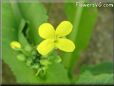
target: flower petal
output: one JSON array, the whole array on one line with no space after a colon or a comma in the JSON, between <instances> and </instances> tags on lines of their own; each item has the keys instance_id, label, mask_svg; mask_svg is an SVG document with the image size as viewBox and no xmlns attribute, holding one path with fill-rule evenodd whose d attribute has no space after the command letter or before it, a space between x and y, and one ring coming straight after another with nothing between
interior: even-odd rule
<instances>
[{"instance_id":1,"label":"flower petal","mask_svg":"<svg viewBox=\"0 0 114 86\"><path fill-rule=\"evenodd\" d=\"M58 37L62 37L67 35L71 32L73 27L71 23L68 21L64 21L60 23L56 29L56 34Z\"/></svg>"},{"instance_id":2,"label":"flower petal","mask_svg":"<svg viewBox=\"0 0 114 86\"><path fill-rule=\"evenodd\" d=\"M40 31L38 31L40 36L41 37L45 39L52 38L54 37L55 33L54 27L49 23L45 23L41 25L40 26L38 30Z\"/></svg>"},{"instance_id":3,"label":"flower petal","mask_svg":"<svg viewBox=\"0 0 114 86\"><path fill-rule=\"evenodd\" d=\"M46 55L51 51L53 50L54 46L54 41L51 39L47 39L43 41L37 46L37 50L40 54L45 56Z\"/></svg>"},{"instance_id":4,"label":"flower petal","mask_svg":"<svg viewBox=\"0 0 114 86\"><path fill-rule=\"evenodd\" d=\"M73 52L75 48L75 46L73 42L71 40L63 38L59 38L56 44L57 45L55 46L61 50L68 52Z\"/></svg>"}]
</instances>

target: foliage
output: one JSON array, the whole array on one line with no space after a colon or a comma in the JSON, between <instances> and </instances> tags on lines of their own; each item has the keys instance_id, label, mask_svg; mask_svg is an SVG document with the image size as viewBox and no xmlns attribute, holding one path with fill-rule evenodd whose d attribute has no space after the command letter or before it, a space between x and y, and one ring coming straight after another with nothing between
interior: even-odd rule
<instances>
[{"instance_id":1,"label":"foliage","mask_svg":"<svg viewBox=\"0 0 114 86\"><path fill-rule=\"evenodd\" d=\"M71 35L67 37L72 40L76 45L76 49L73 53L63 54L61 56L62 56L63 64L62 64L60 56L58 56L58 53L52 52L51 55L46 56L50 59L43 58L37 53L38 56L35 57L40 58L40 62L39 63L44 65L47 66L49 60L53 64L49 64L46 70L46 75L41 75L37 76L36 71L33 70L32 67L26 65L26 63L22 61L19 61L16 57L20 58L20 56L23 57L23 54L19 55L17 52L13 51L10 47L10 43L13 41L18 41L21 43L25 50L27 49L28 50L32 48L36 47L36 45L40 43L41 39L38 35L37 28L38 30L39 25L40 25L45 22L48 21L48 17L47 12L45 8L42 3L38 2L39 3L11 3L13 2L5 3L3 1L2 6L2 11L3 9L2 16L2 58L4 62L8 64L16 78L16 82L18 83L31 84L59 84L67 84L72 83L73 78L72 80L68 75L69 70L72 73L71 67L72 69L74 62L78 61L77 59L82 51L87 48L87 46L91 37L92 30L97 18L97 9L95 8L85 8L77 7L72 3L65 3L65 12L67 17L69 21L71 21L74 27ZM74 84L80 84L84 83L89 84L109 84L113 82L112 76L112 70L108 70L112 68L112 64L108 63L103 63L103 64L95 66L91 66L87 67L88 66L82 67L82 68L80 76L76 80ZM30 50L28 54L32 53ZM63 66L65 66L69 69L64 69L66 68ZM45 60L47 61L42 61Z\"/></svg>"},{"instance_id":2,"label":"foliage","mask_svg":"<svg viewBox=\"0 0 114 86\"><path fill-rule=\"evenodd\" d=\"M100 74L105 73L109 74L113 73L113 63L111 62L102 62L102 63L95 65L84 65L81 67L81 71L80 72L82 73L86 70L90 71L92 74Z\"/></svg>"},{"instance_id":3,"label":"foliage","mask_svg":"<svg viewBox=\"0 0 114 86\"><path fill-rule=\"evenodd\" d=\"M63 62L64 60L64 65L69 68L73 66L74 62L77 61L78 58L80 54L83 50L87 48L89 41L90 40L94 25L96 21L97 15L97 10L96 8L86 7L88 8L81 7L77 7L76 8L75 3L66 3L65 6L65 12L68 19L70 21L73 23L73 27L74 27L72 32L73 33L69 35L68 38L69 38L73 41L74 41L76 45L76 49L75 52L69 54L69 53L64 55L64 57L67 57L62 59L64 59Z\"/></svg>"},{"instance_id":4,"label":"foliage","mask_svg":"<svg viewBox=\"0 0 114 86\"><path fill-rule=\"evenodd\" d=\"M109 74L103 73L99 75L94 75L90 73L92 72L86 71L85 72L81 74L80 78L76 81L76 84L83 84L81 83L86 84L105 84L103 85L108 84L114 84L114 78L113 80L114 75L113 74Z\"/></svg>"},{"instance_id":5,"label":"foliage","mask_svg":"<svg viewBox=\"0 0 114 86\"><path fill-rule=\"evenodd\" d=\"M39 3L39 5L35 5L28 3L30 4L25 4L22 6L20 6L24 8L23 10L28 10L28 12L32 9L34 9L35 15L29 13L29 14L30 15L24 14L27 15L26 18L25 17L23 21L22 18L20 21L22 20L21 24L19 24L20 22L16 22L16 19L18 20L16 17L15 19L14 15L13 11L16 11L12 9L11 4L9 3L3 3L2 7L4 11L3 11L2 15L3 19L3 31L2 29L3 37L3 41L2 39L3 45L2 47L3 51L3 59L10 67L16 77L18 83L42 83L46 82L44 83L52 82L52 83L59 82L65 82L64 79L66 79L67 82L68 80L66 73L65 73L66 71L63 66L62 68L59 63L58 65L52 67L53 70L52 71L51 70L51 66L49 70L50 72L47 74L49 78L49 79L46 80L48 81L42 80L41 80L35 76L34 72L27 66L26 65L26 64L17 60L15 52L13 51L12 50L9 45L11 41L15 40L19 40L22 44L23 42L25 46L26 45L28 44L26 37L25 39L23 32L22 34L23 27L25 23L24 20L25 20L29 22L29 18L31 23L32 21L32 24L29 24L34 26L30 26L29 30L31 30L30 32L34 31L35 33L37 28L34 28L37 26L38 27L39 24L43 22L47 20L44 16L43 19L42 17L41 19L41 15L43 16L42 14L45 14L43 15L46 16L46 13L43 6ZM64 76L58 76L59 77L54 79L55 81L53 82L52 79L53 81L54 76L52 76L58 74L60 74ZM56 69L60 71L56 72L54 70L56 70ZM61 81L61 77L65 78L63 79ZM39 35L35 36L37 38L38 36ZM23 13L25 11L21 12ZM53 75L52 75L51 73L53 73ZM28 6L30 7L25 7ZM41 13L40 15L39 12ZM19 27L19 32L18 30ZM37 41L36 38L35 40ZM11 3L13 4L15 3ZM12 5L14 6L16 5ZM36 13L37 11L38 13ZM28 19L26 19L27 17ZM42 20L44 19L44 21ZM63 74L62 73L63 72Z\"/></svg>"}]
</instances>

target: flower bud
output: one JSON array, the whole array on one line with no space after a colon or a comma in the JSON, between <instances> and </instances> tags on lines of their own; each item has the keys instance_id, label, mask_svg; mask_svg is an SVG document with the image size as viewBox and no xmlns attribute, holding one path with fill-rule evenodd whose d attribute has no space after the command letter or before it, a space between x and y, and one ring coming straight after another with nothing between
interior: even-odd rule
<instances>
[{"instance_id":1,"label":"flower bud","mask_svg":"<svg viewBox=\"0 0 114 86\"><path fill-rule=\"evenodd\" d=\"M14 49L20 49L21 48L21 44L19 42L15 41L14 41L10 43L11 48Z\"/></svg>"},{"instance_id":2,"label":"flower bud","mask_svg":"<svg viewBox=\"0 0 114 86\"><path fill-rule=\"evenodd\" d=\"M32 49L31 46L27 45L25 47L25 51L31 52Z\"/></svg>"},{"instance_id":3,"label":"flower bud","mask_svg":"<svg viewBox=\"0 0 114 86\"><path fill-rule=\"evenodd\" d=\"M40 63L43 65L48 66L46 65L51 64L51 62L49 62L49 61L45 59L46 60L41 59L43 60L40 60Z\"/></svg>"},{"instance_id":4,"label":"flower bud","mask_svg":"<svg viewBox=\"0 0 114 86\"><path fill-rule=\"evenodd\" d=\"M17 54L17 59L21 61L25 61L26 59L26 58L23 54L19 54L18 56Z\"/></svg>"}]
</instances>

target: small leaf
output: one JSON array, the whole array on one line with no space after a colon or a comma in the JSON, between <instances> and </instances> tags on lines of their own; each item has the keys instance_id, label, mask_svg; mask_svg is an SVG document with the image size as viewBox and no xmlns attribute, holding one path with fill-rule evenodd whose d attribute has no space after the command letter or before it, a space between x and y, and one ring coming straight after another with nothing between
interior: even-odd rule
<instances>
[{"instance_id":1,"label":"small leaf","mask_svg":"<svg viewBox=\"0 0 114 86\"><path fill-rule=\"evenodd\" d=\"M81 74L79 78L76 82L76 84L97 84L95 85L100 84L105 84L103 85L108 84L114 84L114 81L113 76L114 78L113 74L109 74L103 73L99 75L94 75L90 73L92 72L86 71L85 72Z\"/></svg>"},{"instance_id":2,"label":"small leaf","mask_svg":"<svg viewBox=\"0 0 114 86\"><path fill-rule=\"evenodd\" d=\"M87 65L89 66L85 65L81 67L81 72L83 72L87 70L91 72L92 74L96 74L107 73L113 73L113 63L111 62L105 62L95 65Z\"/></svg>"},{"instance_id":3,"label":"small leaf","mask_svg":"<svg viewBox=\"0 0 114 86\"><path fill-rule=\"evenodd\" d=\"M31 47L28 41L23 32L24 29L28 29L26 26L27 22L26 24L26 21L23 19L22 18L19 26L19 27L18 31L19 29L18 34L18 39L21 44L25 47L27 46L31 48Z\"/></svg>"}]
</instances>

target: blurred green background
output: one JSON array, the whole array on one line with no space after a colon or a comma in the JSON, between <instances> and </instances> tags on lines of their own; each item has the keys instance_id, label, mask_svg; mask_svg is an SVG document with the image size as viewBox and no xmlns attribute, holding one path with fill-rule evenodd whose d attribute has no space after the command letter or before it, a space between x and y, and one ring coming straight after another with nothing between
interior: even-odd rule
<instances>
[{"instance_id":1,"label":"blurred green background","mask_svg":"<svg viewBox=\"0 0 114 86\"><path fill-rule=\"evenodd\" d=\"M100 63L110 61L108 62L113 62L113 28L114 24L113 17L114 19L113 15L114 13L112 9L113 8L105 7L100 7L102 8L97 8L98 11L98 15L96 23L95 23L91 38L89 43L89 47L88 45L87 49L82 52L81 51L81 55L78 63L78 67L74 67L74 72L76 73L80 72L77 70L80 69L81 66L86 64L89 65L98 64ZM64 12L64 3L43 3L46 8L48 12L49 19L47 20L50 22L55 26L56 26L63 20L67 19L66 16L66 14ZM12 84L16 83L15 78L13 74L7 64L3 61L2 64L2 72L3 70L1 77L2 75L2 83L9 83L7 84L14 83ZM0 81L1 83L1 79ZM77 62L76 63L77 65Z\"/></svg>"}]
</instances>

